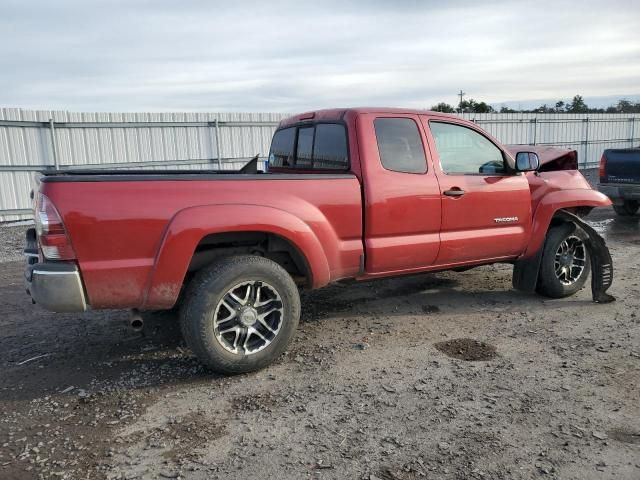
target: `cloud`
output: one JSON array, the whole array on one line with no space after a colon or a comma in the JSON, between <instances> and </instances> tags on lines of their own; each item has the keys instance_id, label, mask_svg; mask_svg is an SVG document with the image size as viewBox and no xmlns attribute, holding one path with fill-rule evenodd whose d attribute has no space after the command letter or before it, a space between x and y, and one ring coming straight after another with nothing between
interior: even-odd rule
<instances>
[{"instance_id":1,"label":"cloud","mask_svg":"<svg viewBox=\"0 0 640 480\"><path fill-rule=\"evenodd\" d=\"M456 103L455 93L462 88L470 97L494 103L541 98L567 98L579 93L586 97L638 93L640 70L640 32L635 24L640 15L640 3L632 1L582 2L555 2L459 1L287 2L135 1L87 1L5 0L0 7L0 25L7 40L0 44L3 72L0 78L0 106L95 111L294 111L335 106L373 105L427 107L440 101Z\"/></svg>"}]
</instances>

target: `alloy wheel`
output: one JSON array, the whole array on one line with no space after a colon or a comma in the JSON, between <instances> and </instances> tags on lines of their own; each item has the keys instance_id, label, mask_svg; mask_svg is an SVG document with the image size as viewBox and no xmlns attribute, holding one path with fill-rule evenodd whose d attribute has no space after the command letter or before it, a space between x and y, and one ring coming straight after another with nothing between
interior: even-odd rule
<instances>
[{"instance_id":1,"label":"alloy wheel","mask_svg":"<svg viewBox=\"0 0 640 480\"><path fill-rule=\"evenodd\" d=\"M574 235L572 235L563 240L560 244L555 254L554 267L556 276L561 283L566 286L571 285L579 279L584 271L587 259L586 250L583 240Z\"/></svg>"},{"instance_id":2,"label":"alloy wheel","mask_svg":"<svg viewBox=\"0 0 640 480\"><path fill-rule=\"evenodd\" d=\"M222 297L215 308L213 325L215 337L224 349L232 353L248 355L255 354L270 345L278 334L283 323L283 305L280 295L272 285L262 281L246 281L231 287Z\"/></svg>"}]
</instances>

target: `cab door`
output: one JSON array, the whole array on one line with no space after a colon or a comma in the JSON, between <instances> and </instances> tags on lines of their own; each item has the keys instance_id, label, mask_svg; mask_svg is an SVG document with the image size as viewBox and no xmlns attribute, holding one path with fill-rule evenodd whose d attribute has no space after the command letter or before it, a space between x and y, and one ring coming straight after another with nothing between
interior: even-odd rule
<instances>
[{"instance_id":1,"label":"cab door","mask_svg":"<svg viewBox=\"0 0 640 480\"><path fill-rule=\"evenodd\" d=\"M357 138L367 140L359 142L360 158L366 159L361 165L363 172L365 262L365 274L372 275L417 270L433 265L437 257L440 244L441 197L437 179L428 158L424 133L418 115L404 114L383 114L368 113L357 116Z\"/></svg>"},{"instance_id":2,"label":"cab door","mask_svg":"<svg viewBox=\"0 0 640 480\"><path fill-rule=\"evenodd\" d=\"M442 218L440 235L441 245L435 264L442 265L517 257L524 251L528 240L531 222L531 203L529 183L524 174L515 172L508 167L506 154L488 135L467 122L424 116L422 120L429 139L429 145L434 161L434 168L438 179L442 204Z\"/></svg>"}]
</instances>

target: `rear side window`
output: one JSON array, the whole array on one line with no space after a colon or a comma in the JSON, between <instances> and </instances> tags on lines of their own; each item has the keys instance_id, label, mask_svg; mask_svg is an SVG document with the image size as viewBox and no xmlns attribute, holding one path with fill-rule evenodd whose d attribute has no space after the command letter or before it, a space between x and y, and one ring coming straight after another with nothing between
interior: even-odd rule
<instances>
[{"instance_id":1,"label":"rear side window","mask_svg":"<svg viewBox=\"0 0 640 480\"><path fill-rule=\"evenodd\" d=\"M280 130L275 133L272 141L269 159L270 165L281 167L290 167L294 166L294 161L295 157L294 153L294 149L296 133L296 128L294 127Z\"/></svg>"},{"instance_id":2,"label":"rear side window","mask_svg":"<svg viewBox=\"0 0 640 480\"><path fill-rule=\"evenodd\" d=\"M417 124L412 119L404 118L376 118L374 124L380 158L385 169L405 173L425 173L427 169L424 150Z\"/></svg>"},{"instance_id":3,"label":"rear side window","mask_svg":"<svg viewBox=\"0 0 640 480\"><path fill-rule=\"evenodd\" d=\"M327 124L309 126L291 127L277 131L273 138L269 158L269 164L275 167L287 167L311 170L348 170L349 164L346 129L342 124Z\"/></svg>"}]
</instances>

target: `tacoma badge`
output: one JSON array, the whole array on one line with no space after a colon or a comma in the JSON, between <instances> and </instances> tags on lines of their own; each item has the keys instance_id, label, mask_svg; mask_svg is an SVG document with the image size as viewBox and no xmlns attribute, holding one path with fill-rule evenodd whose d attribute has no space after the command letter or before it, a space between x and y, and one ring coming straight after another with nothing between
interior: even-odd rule
<instances>
[{"instance_id":1,"label":"tacoma badge","mask_svg":"<svg viewBox=\"0 0 640 480\"><path fill-rule=\"evenodd\" d=\"M512 216L514 217L500 217L494 218L494 221L497 223L505 223L516 222L518 221L518 217L516 216Z\"/></svg>"}]
</instances>

